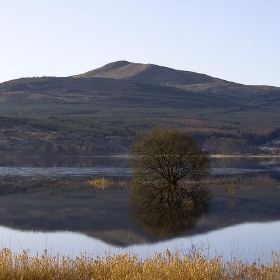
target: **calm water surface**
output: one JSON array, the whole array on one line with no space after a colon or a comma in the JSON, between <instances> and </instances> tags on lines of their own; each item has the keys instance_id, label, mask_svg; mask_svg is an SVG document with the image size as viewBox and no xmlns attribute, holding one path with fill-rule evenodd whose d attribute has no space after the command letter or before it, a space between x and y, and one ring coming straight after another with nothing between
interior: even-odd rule
<instances>
[{"instance_id":1,"label":"calm water surface","mask_svg":"<svg viewBox=\"0 0 280 280\"><path fill-rule=\"evenodd\" d=\"M208 257L220 255L227 261L235 257L242 260L251 262L259 258L265 261L271 261L271 251L280 251L280 175L279 171L280 159L217 159L212 162L212 182L210 186L212 198L207 209L173 225L174 220L162 222L156 212L151 214L154 222L145 223L133 214L129 192L125 189L115 186L111 190L99 191L89 190L84 183L85 178L110 177L115 183L121 180L128 180L131 176L128 160L123 158L98 158L58 159L52 164L50 160L44 162L39 156L24 162L19 159L10 158L0 162L0 182L6 189L15 186L15 191L0 196L0 232L1 246L9 248L14 252L20 253L24 249L29 249L31 254L42 253L46 248L50 254L65 254L76 257L85 252L98 256L128 252L137 254L140 258L145 258L166 250L187 253L191 250L198 250ZM39 185L46 181L46 191L39 193L29 185L38 179ZM70 176L74 177L73 182L65 182L65 186L57 188L53 183ZM21 190L22 185L28 183L29 188Z\"/></svg>"},{"instance_id":2,"label":"calm water surface","mask_svg":"<svg viewBox=\"0 0 280 280\"><path fill-rule=\"evenodd\" d=\"M138 244L125 247L114 246L96 238L89 237L78 233L65 231L61 232L43 232L21 231L4 227L0 227L1 237L1 246L8 248L16 253L20 253L24 250L28 249L31 255L35 255L38 251L40 253L47 249L48 252L53 255L68 255L73 257L88 253L95 257L123 253L137 254L140 259L151 257L156 253L165 253L167 248L171 253L180 252L185 255L193 250L199 251L208 258L219 256L223 256L224 261L229 261L235 258L245 262L253 262L257 260L267 263L272 261L272 252L280 251L280 221L276 222L260 223L246 223L212 231L190 237L180 237L165 241L148 244Z\"/></svg>"}]
</instances>

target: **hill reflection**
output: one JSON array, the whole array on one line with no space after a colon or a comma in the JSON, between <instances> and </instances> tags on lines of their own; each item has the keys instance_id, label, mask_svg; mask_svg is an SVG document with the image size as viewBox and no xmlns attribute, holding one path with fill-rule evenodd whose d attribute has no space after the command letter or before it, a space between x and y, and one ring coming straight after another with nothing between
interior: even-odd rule
<instances>
[{"instance_id":1,"label":"hill reflection","mask_svg":"<svg viewBox=\"0 0 280 280\"><path fill-rule=\"evenodd\" d=\"M114 183L111 188L101 191L86 184L87 180L94 178L94 176L56 177L49 176L41 177L0 176L0 225L11 228L24 230L29 232L38 231L46 232L59 231L69 231L82 233L88 236L96 238L109 244L124 247L134 244L145 244L180 236L193 236L206 233L210 231L247 222L263 222L279 220L280 214L280 188L279 163L269 162L265 165L262 159L261 164L268 172L239 174L222 174L212 175L211 179L199 188L189 189L189 198L182 204L164 204L156 203L156 199L148 203L148 197L152 198L154 194L149 194L145 197L138 192L131 192L128 188L120 187L118 182L124 180L131 181L129 176L115 176L111 177ZM116 166L121 167L125 165L124 159ZM237 167L237 165L223 163L228 167ZM260 164L254 163L254 167L259 169Z\"/></svg>"},{"instance_id":2,"label":"hill reflection","mask_svg":"<svg viewBox=\"0 0 280 280\"><path fill-rule=\"evenodd\" d=\"M204 213L208 213L210 209L211 195L210 190L208 189L196 186L192 186L188 188L186 194L183 199L168 199L170 196L170 189L166 188L159 189L153 188L141 188L141 186L133 186L131 193L132 217L136 224L154 236L159 239L163 239L175 237L179 235L187 230L196 226L197 222ZM172 189L172 197L180 197L176 195L176 191Z\"/></svg>"}]
</instances>

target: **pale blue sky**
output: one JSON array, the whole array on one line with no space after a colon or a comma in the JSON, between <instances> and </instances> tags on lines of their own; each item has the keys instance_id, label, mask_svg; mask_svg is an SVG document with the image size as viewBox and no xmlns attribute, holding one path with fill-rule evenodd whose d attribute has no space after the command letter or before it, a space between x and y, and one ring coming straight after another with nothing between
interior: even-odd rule
<instances>
[{"instance_id":1,"label":"pale blue sky","mask_svg":"<svg viewBox=\"0 0 280 280\"><path fill-rule=\"evenodd\" d=\"M232 81L247 84L263 84L280 86L280 0L133 0L0 0L0 82L22 77L45 76L67 76L82 73L102 66L110 62L121 60L142 63L152 63L177 69L197 72Z\"/></svg>"}]
</instances>

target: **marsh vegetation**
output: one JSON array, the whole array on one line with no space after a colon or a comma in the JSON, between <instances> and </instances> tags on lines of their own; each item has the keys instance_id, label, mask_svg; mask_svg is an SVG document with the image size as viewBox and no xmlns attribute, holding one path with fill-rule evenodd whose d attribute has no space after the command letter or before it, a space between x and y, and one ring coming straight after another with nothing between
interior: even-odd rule
<instances>
[{"instance_id":1,"label":"marsh vegetation","mask_svg":"<svg viewBox=\"0 0 280 280\"><path fill-rule=\"evenodd\" d=\"M116 280L131 279L172 279L177 280L196 279L211 280L230 279L234 280L241 279L254 279L258 280L271 279L278 279L280 276L280 255L274 254L273 262L269 265L265 265L261 263L246 264L235 260L224 262L222 258L207 259L197 252L189 255L172 254L167 250L165 254L156 254L155 256L145 260L140 260L134 255L119 255L95 259L90 255L81 255L73 259L66 256L51 256L46 252L37 255L33 257L29 256L28 251L23 251L20 255L13 254L7 249L3 249L0 253L0 279L8 279L19 280L23 279L38 280L58 279L62 280L67 279L85 280L96 279Z\"/></svg>"}]
</instances>

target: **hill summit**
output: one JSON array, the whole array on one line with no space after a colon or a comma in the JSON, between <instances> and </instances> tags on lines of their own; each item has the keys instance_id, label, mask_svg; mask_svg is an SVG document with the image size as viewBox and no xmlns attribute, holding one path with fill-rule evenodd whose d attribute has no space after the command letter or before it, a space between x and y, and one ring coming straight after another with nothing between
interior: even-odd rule
<instances>
[{"instance_id":1,"label":"hill summit","mask_svg":"<svg viewBox=\"0 0 280 280\"><path fill-rule=\"evenodd\" d=\"M179 86L195 84L199 84L214 83L220 81L220 80L206 75L187 71L176 70L171 68L156 65L152 64L147 64L133 63L126 61L116 61L108 64L100 68L78 75L78 77L90 78L95 77L108 78L121 79L135 82L168 86Z\"/></svg>"}]
</instances>

